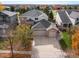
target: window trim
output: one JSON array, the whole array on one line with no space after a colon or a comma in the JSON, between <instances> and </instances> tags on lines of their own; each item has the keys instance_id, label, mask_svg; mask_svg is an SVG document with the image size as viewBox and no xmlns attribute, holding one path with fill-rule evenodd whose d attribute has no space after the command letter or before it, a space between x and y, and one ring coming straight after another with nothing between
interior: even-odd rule
<instances>
[{"instance_id":1,"label":"window trim","mask_svg":"<svg viewBox=\"0 0 79 59\"><path fill-rule=\"evenodd\" d=\"M38 20L38 18L35 18L35 20Z\"/></svg>"}]
</instances>

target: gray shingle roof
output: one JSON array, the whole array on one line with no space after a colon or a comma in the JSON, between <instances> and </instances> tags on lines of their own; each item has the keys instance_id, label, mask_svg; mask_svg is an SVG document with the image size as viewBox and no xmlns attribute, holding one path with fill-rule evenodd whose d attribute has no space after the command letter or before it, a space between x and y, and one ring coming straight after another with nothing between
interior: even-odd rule
<instances>
[{"instance_id":1,"label":"gray shingle roof","mask_svg":"<svg viewBox=\"0 0 79 59\"><path fill-rule=\"evenodd\" d=\"M72 11L70 10L66 10L69 15L70 15Z\"/></svg>"},{"instance_id":2,"label":"gray shingle roof","mask_svg":"<svg viewBox=\"0 0 79 59\"><path fill-rule=\"evenodd\" d=\"M59 15L61 19L64 24L67 24L71 23L71 22L65 11L58 11Z\"/></svg>"},{"instance_id":3,"label":"gray shingle roof","mask_svg":"<svg viewBox=\"0 0 79 59\"><path fill-rule=\"evenodd\" d=\"M75 12L79 12L78 10L66 10L69 15L74 11Z\"/></svg>"},{"instance_id":4,"label":"gray shingle roof","mask_svg":"<svg viewBox=\"0 0 79 59\"><path fill-rule=\"evenodd\" d=\"M3 13L9 16L12 16L18 14L15 12L13 12L5 10L4 11L0 11Z\"/></svg>"},{"instance_id":5,"label":"gray shingle roof","mask_svg":"<svg viewBox=\"0 0 79 59\"><path fill-rule=\"evenodd\" d=\"M68 10L67 12L71 18L75 19L79 18L79 10Z\"/></svg>"},{"instance_id":6,"label":"gray shingle roof","mask_svg":"<svg viewBox=\"0 0 79 59\"><path fill-rule=\"evenodd\" d=\"M39 21L41 22L40 23L46 28L48 28L51 24L52 23L44 19Z\"/></svg>"},{"instance_id":7,"label":"gray shingle roof","mask_svg":"<svg viewBox=\"0 0 79 59\"><path fill-rule=\"evenodd\" d=\"M71 18L75 19L79 18L79 12L76 12L72 11L72 13L70 15Z\"/></svg>"},{"instance_id":8,"label":"gray shingle roof","mask_svg":"<svg viewBox=\"0 0 79 59\"><path fill-rule=\"evenodd\" d=\"M47 29L51 25L51 22L49 22L48 20L44 20L45 19L41 20L39 22L32 26L32 29L37 27L42 27L42 26ZM43 25L41 26L41 25ZM40 26L39 25L40 25Z\"/></svg>"},{"instance_id":9,"label":"gray shingle roof","mask_svg":"<svg viewBox=\"0 0 79 59\"><path fill-rule=\"evenodd\" d=\"M35 10L31 10L21 15L22 16L34 17L38 17L39 16L44 12L37 10L33 9Z\"/></svg>"}]
</instances>

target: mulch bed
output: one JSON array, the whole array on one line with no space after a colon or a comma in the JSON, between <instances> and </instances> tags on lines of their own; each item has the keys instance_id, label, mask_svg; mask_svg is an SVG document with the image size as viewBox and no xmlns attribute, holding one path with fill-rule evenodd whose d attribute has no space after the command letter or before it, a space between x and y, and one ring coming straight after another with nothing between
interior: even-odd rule
<instances>
[{"instance_id":1,"label":"mulch bed","mask_svg":"<svg viewBox=\"0 0 79 59\"><path fill-rule=\"evenodd\" d=\"M32 41L30 41L29 46L26 48L25 48L21 45L21 41L16 42L18 41L14 42L13 46L13 50L20 51L32 51ZM31 55L29 54L15 54L14 52L14 58L31 58ZM9 53L0 53L0 58L11 58L11 54ZM5 45L7 44L3 45L3 49L2 47L1 50L10 50L10 44ZM8 42L7 41L7 43L8 43Z\"/></svg>"},{"instance_id":2,"label":"mulch bed","mask_svg":"<svg viewBox=\"0 0 79 59\"><path fill-rule=\"evenodd\" d=\"M29 54L14 54L13 58L31 58L31 55ZM12 58L10 53L1 53L0 56L0 58Z\"/></svg>"}]
</instances>

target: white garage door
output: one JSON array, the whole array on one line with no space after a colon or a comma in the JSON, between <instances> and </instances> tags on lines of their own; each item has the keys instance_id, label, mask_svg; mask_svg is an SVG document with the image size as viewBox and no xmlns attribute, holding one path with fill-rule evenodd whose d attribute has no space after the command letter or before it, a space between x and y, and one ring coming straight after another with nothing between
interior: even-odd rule
<instances>
[{"instance_id":1,"label":"white garage door","mask_svg":"<svg viewBox=\"0 0 79 59\"><path fill-rule=\"evenodd\" d=\"M56 35L56 31L52 31L50 32L49 33L49 37L54 37L55 39Z\"/></svg>"},{"instance_id":2,"label":"white garage door","mask_svg":"<svg viewBox=\"0 0 79 59\"><path fill-rule=\"evenodd\" d=\"M46 36L46 31L34 31L33 34L33 36Z\"/></svg>"}]
</instances>

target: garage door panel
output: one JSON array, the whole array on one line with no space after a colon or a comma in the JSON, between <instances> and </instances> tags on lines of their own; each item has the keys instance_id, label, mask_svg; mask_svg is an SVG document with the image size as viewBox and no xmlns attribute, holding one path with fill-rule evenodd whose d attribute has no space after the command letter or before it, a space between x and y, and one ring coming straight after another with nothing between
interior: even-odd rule
<instances>
[{"instance_id":1,"label":"garage door panel","mask_svg":"<svg viewBox=\"0 0 79 59\"><path fill-rule=\"evenodd\" d=\"M46 31L34 31L33 34L33 36L45 36L46 35Z\"/></svg>"},{"instance_id":2,"label":"garage door panel","mask_svg":"<svg viewBox=\"0 0 79 59\"><path fill-rule=\"evenodd\" d=\"M56 32L55 31L51 31L50 33L49 31L49 37L54 37L55 39L56 35Z\"/></svg>"}]
</instances>

